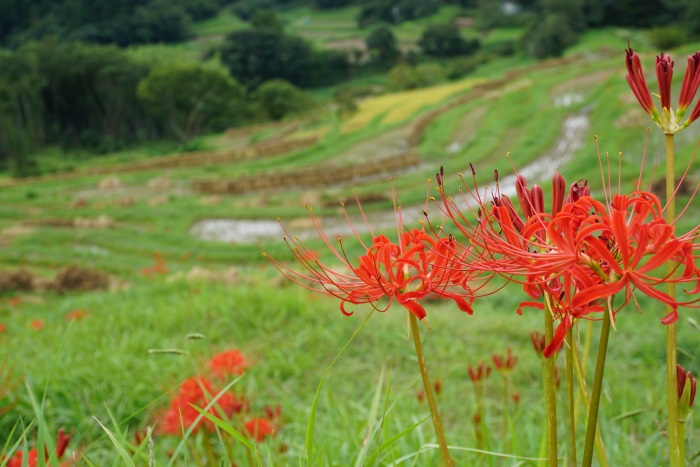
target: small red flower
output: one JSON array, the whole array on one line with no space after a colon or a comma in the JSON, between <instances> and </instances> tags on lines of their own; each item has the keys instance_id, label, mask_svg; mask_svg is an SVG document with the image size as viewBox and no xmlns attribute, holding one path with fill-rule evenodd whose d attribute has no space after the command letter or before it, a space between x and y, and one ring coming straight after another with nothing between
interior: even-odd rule
<instances>
[{"instance_id":1,"label":"small red flower","mask_svg":"<svg viewBox=\"0 0 700 467\"><path fill-rule=\"evenodd\" d=\"M274 435L276 431L274 426L268 419L264 418L253 418L246 422L244 426L248 434L254 439L258 442L262 442L265 438L270 437Z\"/></svg>"},{"instance_id":2,"label":"small red flower","mask_svg":"<svg viewBox=\"0 0 700 467\"><path fill-rule=\"evenodd\" d=\"M534 349L538 355L542 355L544 351L545 347L545 334L541 332L537 331L532 331L530 334L531 341Z\"/></svg>"},{"instance_id":3,"label":"small red flower","mask_svg":"<svg viewBox=\"0 0 700 467\"><path fill-rule=\"evenodd\" d=\"M238 349L234 349L219 353L212 357L209 362L208 365L213 374L224 381L229 375L241 376L249 366L247 361Z\"/></svg>"},{"instance_id":4,"label":"small red flower","mask_svg":"<svg viewBox=\"0 0 700 467\"><path fill-rule=\"evenodd\" d=\"M212 383L204 378L193 377L183 381L178 394L172 401L168 410L163 417L162 429L166 434L182 435L183 431L188 429L193 425L200 414L194 407L202 409L208 405L217 393ZM219 396L216 403L208 412L220 417L224 416L229 417L236 413L241 413L245 407L244 403L231 394L226 393ZM208 431L214 431L214 424L206 418L202 418L193 429L193 433L198 431L202 426Z\"/></svg>"},{"instance_id":5,"label":"small red flower","mask_svg":"<svg viewBox=\"0 0 700 467\"><path fill-rule=\"evenodd\" d=\"M74 320L79 321L85 318L89 313L86 311L81 309L77 309L71 311L66 314L66 318L69 322L70 321Z\"/></svg>"},{"instance_id":6,"label":"small red flower","mask_svg":"<svg viewBox=\"0 0 700 467\"><path fill-rule=\"evenodd\" d=\"M480 383L486 380L489 376L491 372L491 367L487 365L484 362L480 362L477 367L468 366L468 372L471 379L474 383Z\"/></svg>"},{"instance_id":7,"label":"small red flower","mask_svg":"<svg viewBox=\"0 0 700 467\"><path fill-rule=\"evenodd\" d=\"M515 367L518 360L518 358L512 355L512 350L508 347L506 357L498 354L493 354L492 358L494 365L499 372L504 373L512 371Z\"/></svg>"},{"instance_id":8,"label":"small red flower","mask_svg":"<svg viewBox=\"0 0 700 467\"><path fill-rule=\"evenodd\" d=\"M30 323L31 328L35 330L41 330L45 325L45 324L43 320L37 320L32 320Z\"/></svg>"},{"instance_id":9,"label":"small red flower","mask_svg":"<svg viewBox=\"0 0 700 467\"><path fill-rule=\"evenodd\" d=\"M680 419L684 421L693 405L696 394L697 386L696 380L692 375L691 371L687 371L679 364L677 364L677 384L679 403Z\"/></svg>"},{"instance_id":10,"label":"small red flower","mask_svg":"<svg viewBox=\"0 0 700 467\"><path fill-rule=\"evenodd\" d=\"M0 323L0 333L5 333L7 330L7 326L4 324Z\"/></svg>"}]
</instances>

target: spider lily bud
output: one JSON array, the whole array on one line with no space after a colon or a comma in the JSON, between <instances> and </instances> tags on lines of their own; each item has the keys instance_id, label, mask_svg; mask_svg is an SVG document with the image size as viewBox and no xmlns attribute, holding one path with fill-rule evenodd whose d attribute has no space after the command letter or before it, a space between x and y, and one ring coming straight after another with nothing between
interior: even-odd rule
<instances>
[{"instance_id":1,"label":"spider lily bud","mask_svg":"<svg viewBox=\"0 0 700 467\"><path fill-rule=\"evenodd\" d=\"M531 331L530 336L534 350L536 351L539 356L542 356L546 345L545 342L545 334L541 332L537 331Z\"/></svg>"},{"instance_id":2,"label":"spider lily bud","mask_svg":"<svg viewBox=\"0 0 700 467\"><path fill-rule=\"evenodd\" d=\"M566 188L566 184L565 180L562 175L557 171L552 178L552 216L556 216L556 215L561 209L563 205L564 200L564 196Z\"/></svg>"},{"instance_id":3,"label":"spider lily bud","mask_svg":"<svg viewBox=\"0 0 700 467\"><path fill-rule=\"evenodd\" d=\"M475 384L481 383L489 377L491 371L491 367L484 364L484 362L480 362L478 366L474 367L470 366L468 368L468 372L471 379Z\"/></svg>"},{"instance_id":4,"label":"spider lily bud","mask_svg":"<svg viewBox=\"0 0 700 467\"><path fill-rule=\"evenodd\" d=\"M510 348L507 349L507 354L505 357L501 355L497 354L492 354L492 359L497 370L502 373L506 373L511 371L515 368L518 358L512 355L512 352Z\"/></svg>"},{"instance_id":5,"label":"spider lily bud","mask_svg":"<svg viewBox=\"0 0 700 467\"><path fill-rule=\"evenodd\" d=\"M677 383L679 402L679 421L684 422L689 413L690 409L693 405L696 392L696 380L692 375L690 371L686 371L679 363L677 366Z\"/></svg>"},{"instance_id":6,"label":"spider lily bud","mask_svg":"<svg viewBox=\"0 0 700 467\"><path fill-rule=\"evenodd\" d=\"M640 104L662 130L666 134L672 135L688 126L700 116L700 102L698 102L687 120L681 125L681 119L694 98L700 83L700 51L687 57L687 65L684 76L677 109L675 113L671 106L671 87L674 63L669 54L662 54L656 57L655 64L655 69L659 90L659 97L661 101L662 109L661 114L656 110L644 77L639 56L630 48L626 52L627 81Z\"/></svg>"}]
</instances>

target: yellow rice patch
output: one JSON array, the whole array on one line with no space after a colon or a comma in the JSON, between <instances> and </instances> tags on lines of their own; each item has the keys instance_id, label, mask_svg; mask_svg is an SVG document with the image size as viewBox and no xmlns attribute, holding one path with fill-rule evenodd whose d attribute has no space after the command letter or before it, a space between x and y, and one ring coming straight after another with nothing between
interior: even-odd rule
<instances>
[{"instance_id":1,"label":"yellow rice patch","mask_svg":"<svg viewBox=\"0 0 700 467\"><path fill-rule=\"evenodd\" d=\"M469 79L451 83L426 88L389 94L365 100L359 104L358 110L343 126L342 131L346 133L363 129L371 122L383 115L380 123L387 124L398 123L412 117L415 112L424 107L435 104L453 95L471 88L483 80L477 79Z\"/></svg>"}]
</instances>

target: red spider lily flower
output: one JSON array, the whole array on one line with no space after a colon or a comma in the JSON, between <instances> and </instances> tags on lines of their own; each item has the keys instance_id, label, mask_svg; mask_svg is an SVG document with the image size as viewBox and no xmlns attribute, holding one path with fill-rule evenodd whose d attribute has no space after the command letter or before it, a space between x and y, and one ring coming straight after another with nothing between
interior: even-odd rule
<instances>
[{"instance_id":1,"label":"red spider lily flower","mask_svg":"<svg viewBox=\"0 0 700 467\"><path fill-rule=\"evenodd\" d=\"M695 283L695 288L688 293L694 294L700 292L700 276L693 253L694 246L691 241L674 237L674 226L664 220L660 203L657 197L650 192L638 191L628 196L615 194L608 212L602 204L589 198L583 198L578 202L600 214L591 217L591 221L578 235L579 241L593 256L589 265L603 278L602 282L579 291L571 302L574 307L584 305L599 299L607 298L621 291L625 291L625 304L630 299L633 288L671 307L671 312L661 320L666 325L677 320L677 306L684 304L654 287L670 282L680 282ZM674 271L682 267L683 273L674 278L673 273L658 277L651 274L665 268L668 262L675 264Z\"/></svg>"},{"instance_id":2,"label":"red spider lily flower","mask_svg":"<svg viewBox=\"0 0 700 467\"><path fill-rule=\"evenodd\" d=\"M474 383L480 383L486 380L490 375L491 371L491 367L487 365L483 362L480 362L477 367L468 366L468 372L471 379Z\"/></svg>"},{"instance_id":3,"label":"red spider lily flower","mask_svg":"<svg viewBox=\"0 0 700 467\"><path fill-rule=\"evenodd\" d=\"M677 364L677 383L679 403L680 420L683 421L687 416L694 403L697 387L697 383L691 372L686 370L679 364Z\"/></svg>"},{"instance_id":4,"label":"red spider lily flower","mask_svg":"<svg viewBox=\"0 0 700 467\"><path fill-rule=\"evenodd\" d=\"M27 457L25 460L23 451L16 451L13 457L7 461L7 467L36 467L40 465L39 460L38 450L35 447L27 452ZM55 452L53 459L54 461L58 461L64 456L72 436L66 434L65 430L62 428L58 430ZM75 454L74 457L65 461L60 463L60 467L65 467L73 465L76 461ZM50 458L48 452L45 452L45 463L49 462ZM0 458L0 463L2 463L3 458Z\"/></svg>"},{"instance_id":5,"label":"red spider lily flower","mask_svg":"<svg viewBox=\"0 0 700 467\"><path fill-rule=\"evenodd\" d=\"M7 326L4 324L0 323L0 334L3 333L5 333L7 330Z\"/></svg>"},{"instance_id":6,"label":"red spider lily flower","mask_svg":"<svg viewBox=\"0 0 700 467\"><path fill-rule=\"evenodd\" d=\"M210 381L200 377L193 377L183 381L178 394L172 401L168 410L163 417L162 431L167 434L182 435L184 431L193 426L200 413L194 407L204 408L210 403L217 393ZM231 394L226 393L219 396L215 405L208 411L214 415L230 417L234 414L243 412L246 404ZM208 431L214 431L214 424L206 418L201 418L199 422L193 427L193 434L203 427Z\"/></svg>"},{"instance_id":7,"label":"red spider lily flower","mask_svg":"<svg viewBox=\"0 0 700 467\"><path fill-rule=\"evenodd\" d=\"M274 409L268 406L265 407L265 412L268 419L268 420L275 421L279 420L281 416L281 407L278 403Z\"/></svg>"},{"instance_id":8,"label":"red spider lily flower","mask_svg":"<svg viewBox=\"0 0 700 467\"><path fill-rule=\"evenodd\" d=\"M687 65L682 84L678 108L676 115L680 119L693 100L700 84L700 52L696 52L696 53L687 57ZM700 106L696 104L696 108L700 108Z\"/></svg>"},{"instance_id":9,"label":"red spider lily flower","mask_svg":"<svg viewBox=\"0 0 700 467\"><path fill-rule=\"evenodd\" d=\"M142 276L147 276L155 274L168 274L168 269L166 264L162 257L158 252L153 254L154 263L153 265L142 269L140 272Z\"/></svg>"},{"instance_id":10,"label":"red spider lily flower","mask_svg":"<svg viewBox=\"0 0 700 467\"><path fill-rule=\"evenodd\" d=\"M19 306L22 302L21 298L16 296L8 299L8 303L12 306Z\"/></svg>"},{"instance_id":11,"label":"red spider lily flower","mask_svg":"<svg viewBox=\"0 0 700 467\"><path fill-rule=\"evenodd\" d=\"M437 395L440 395L441 392L443 387L442 381L438 379L434 381L433 386L434 390Z\"/></svg>"},{"instance_id":12,"label":"red spider lily flower","mask_svg":"<svg viewBox=\"0 0 700 467\"><path fill-rule=\"evenodd\" d=\"M497 370L502 373L506 373L511 371L515 368L518 358L512 355L512 350L508 347L506 357L498 354L492 354L492 360Z\"/></svg>"},{"instance_id":13,"label":"red spider lily flower","mask_svg":"<svg viewBox=\"0 0 700 467\"><path fill-rule=\"evenodd\" d=\"M212 357L208 362L208 366L214 375L220 379L225 380L230 375L241 376L249 366L247 361L238 349L234 349L219 353Z\"/></svg>"},{"instance_id":14,"label":"red spider lily flower","mask_svg":"<svg viewBox=\"0 0 700 467\"><path fill-rule=\"evenodd\" d=\"M258 442L263 442L267 438L276 435L276 428L267 418L253 418L246 422L244 426L247 433Z\"/></svg>"},{"instance_id":15,"label":"red spider lily flower","mask_svg":"<svg viewBox=\"0 0 700 467\"><path fill-rule=\"evenodd\" d=\"M86 311L81 309L77 309L72 311L71 311L66 314L66 318L69 322L70 321L74 320L79 321L85 318L89 313Z\"/></svg>"},{"instance_id":16,"label":"red spider lily flower","mask_svg":"<svg viewBox=\"0 0 700 467\"><path fill-rule=\"evenodd\" d=\"M694 98L700 83L700 51L687 57L687 64L680 93L678 106L675 112L671 107L671 86L674 64L669 54L662 54L656 57L655 67L662 109L661 114L656 110L644 77L639 56L630 48L626 52L627 81L635 96L643 108L666 134L674 134L688 126L700 116L700 100L696 105L688 119L681 126L681 119Z\"/></svg>"},{"instance_id":17,"label":"red spider lily flower","mask_svg":"<svg viewBox=\"0 0 700 467\"><path fill-rule=\"evenodd\" d=\"M291 280L310 290L337 297L340 301L340 311L346 315L352 315L346 308L347 304L369 304L379 311L386 311L395 300L422 321L426 316L426 312L420 301L428 297L451 299L464 312L471 314L474 294L467 283L471 278L461 265L466 252L452 237L442 237L439 231L427 232L425 224L419 229L408 230L404 228L401 207L395 204L395 216L398 239L395 243L383 234L375 235L366 220L357 194L356 201L369 232L373 236L371 245L366 245L350 221L344 205L341 205L355 238L365 251L355 263L347 257L342 239L338 237L338 248L331 242L310 208L308 210L310 218L319 235L341 266L332 268L314 256L298 237L290 235L282 225L286 235L285 239L296 260L305 268L304 272L297 271L263 253L279 271ZM380 307L381 299L388 299L386 306ZM427 219L427 211L423 211Z\"/></svg>"},{"instance_id":18,"label":"red spider lily flower","mask_svg":"<svg viewBox=\"0 0 700 467\"><path fill-rule=\"evenodd\" d=\"M514 403L517 405L519 404L521 396L519 392L514 392L511 397Z\"/></svg>"},{"instance_id":19,"label":"red spider lily flower","mask_svg":"<svg viewBox=\"0 0 700 467\"><path fill-rule=\"evenodd\" d=\"M542 355L544 351L545 347L545 333L537 331L532 331L530 334L531 341L534 349L538 355Z\"/></svg>"},{"instance_id":20,"label":"red spider lily flower","mask_svg":"<svg viewBox=\"0 0 700 467\"><path fill-rule=\"evenodd\" d=\"M661 100L662 108L667 111L671 111L671 84L672 80L674 63L671 59L669 54L663 54L662 52L661 56L657 56L655 64L657 80L659 88L659 92Z\"/></svg>"},{"instance_id":21,"label":"red spider lily flower","mask_svg":"<svg viewBox=\"0 0 700 467\"><path fill-rule=\"evenodd\" d=\"M416 393L416 397L419 403L422 403L425 399L425 391L423 390L418 390Z\"/></svg>"},{"instance_id":22,"label":"red spider lily flower","mask_svg":"<svg viewBox=\"0 0 700 467\"><path fill-rule=\"evenodd\" d=\"M41 330L45 325L44 321L42 320L32 320L30 323L30 327L34 330Z\"/></svg>"},{"instance_id":23,"label":"red spider lily flower","mask_svg":"<svg viewBox=\"0 0 700 467\"><path fill-rule=\"evenodd\" d=\"M626 55L626 60L627 74L626 78L630 87L640 104L644 109L655 121L660 122L660 116L653 103L651 95L645 79L639 56L630 46L629 49L625 49Z\"/></svg>"}]
</instances>

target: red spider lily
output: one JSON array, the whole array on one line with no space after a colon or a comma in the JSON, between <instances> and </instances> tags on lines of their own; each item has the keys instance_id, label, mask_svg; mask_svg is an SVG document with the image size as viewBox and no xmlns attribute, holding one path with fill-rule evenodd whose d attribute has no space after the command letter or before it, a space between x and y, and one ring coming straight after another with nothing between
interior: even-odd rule
<instances>
[{"instance_id":1,"label":"red spider lily","mask_svg":"<svg viewBox=\"0 0 700 467\"><path fill-rule=\"evenodd\" d=\"M480 383L486 380L490 375L491 371L491 367L487 365L484 362L480 362L477 367L468 366L468 372L471 379L474 383Z\"/></svg>"},{"instance_id":2,"label":"red spider lily","mask_svg":"<svg viewBox=\"0 0 700 467\"><path fill-rule=\"evenodd\" d=\"M537 331L532 331L530 334L531 341L534 349L538 355L542 355L544 351L545 347L545 333Z\"/></svg>"},{"instance_id":3,"label":"red spider lily","mask_svg":"<svg viewBox=\"0 0 700 467\"><path fill-rule=\"evenodd\" d=\"M0 334L5 333L7 330L7 326L4 324L0 323Z\"/></svg>"},{"instance_id":4,"label":"red spider lily","mask_svg":"<svg viewBox=\"0 0 700 467\"><path fill-rule=\"evenodd\" d=\"M515 367L518 360L518 358L512 355L512 350L508 347L506 357L498 354L493 354L492 358L494 365L499 372L504 373L512 371Z\"/></svg>"},{"instance_id":5,"label":"red spider lily","mask_svg":"<svg viewBox=\"0 0 700 467\"><path fill-rule=\"evenodd\" d=\"M42 320L37 320L32 320L30 323L30 327L34 330L41 330L45 325L44 321Z\"/></svg>"},{"instance_id":6,"label":"red spider lily","mask_svg":"<svg viewBox=\"0 0 700 467\"><path fill-rule=\"evenodd\" d=\"M677 383L679 403L679 409L681 412L681 420L684 420L693 405L696 393L697 387L696 379L692 375L691 371L687 371L679 364L677 364Z\"/></svg>"},{"instance_id":7,"label":"red spider lily","mask_svg":"<svg viewBox=\"0 0 700 467\"><path fill-rule=\"evenodd\" d=\"M40 465L39 460L38 448L33 448L27 452L27 456L25 460L23 451L16 451L13 457L7 460L7 467L21 467L25 466L30 467L36 467ZM52 460L60 460L64 455L70 442L71 436L66 434L64 429L62 428L58 430L55 452ZM59 464L62 467L70 466L75 464L76 460L74 455L74 457ZM45 452L45 463L49 462L50 458L48 452ZM0 464L4 459L4 457L0 458Z\"/></svg>"},{"instance_id":8,"label":"red spider lily","mask_svg":"<svg viewBox=\"0 0 700 467\"><path fill-rule=\"evenodd\" d=\"M267 418L253 418L246 422L244 426L247 433L258 442L262 442L268 437L274 436L276 433L276 429L273 423L271 423Z\"/></svg>"},{"instance_id":9,"label":"red spider lily","mask_svg":"<svg viewBox=\"0 0 700 467\"><path fill-rule=\"evenodd\" d=\"M347 304L370 304L379 311L386 311L395 300L422 321L427 314L419 301L428 297L437 297L453 300L462 311L471 314L474 293L467 283L472 277L461 266L464 262L465 250L451 237L442 237L438 230L427 231L424 224L420 229L404 230L401 208L395 206L395 215L398 239L395 243L383 234L375 235L369 226L356 194L356 201L369 231L373 236L371 245L366 245L350 221L344 205L341 205L355 237L365 251L356 263L347 257L342 239L338 237L338 248L331 241L309 207L309 216L319 235L341 266L337 267L328 266L314 255L298 237L292 236L283 228L287 235L285 239L296 260L305 268L304 272L297 271L263 253L286 277L308 289L337 297L340 301L340 311L346 315L351 315L352 311L345 310ZM380 309L379 301L385 298L389 300L386 306Z\"/></svg>"},{"instance_id":10,"label":"red spider lily","mask_svg":"<svg viewBox=\"0 0 700 467\"><path fill-rule=\"evenodd\" d=\"M208 362L208 366L212 373L220 379L224 380L230 375L241 376L249 366L247 361L239 350L235 349L219 353L212 357Z\"/></svg>"},{"instance_id":11,"label":"red spider lily","mask_svg":"<svg viewBox=\"0 0 700 467\"><path fill-rule=\"evenodd\" d=\"M162 431L168 434L183 435L183 431L193 426L200 413L194 407L205 408L211 401L217 392L210 381L200 377L193 377L184 381L177 396L173 399L168 410L163 417ZM229 417L234 414L244 412L246 404L231 394L225 394L219 396L214 406L210 408L209 412L216 415ZM214 431L214 424L206 418L201 418L191 432L196 433L202 426L208 431Z\"/></svg>"},{"instance_id":12,"label":"red spider lily","mask_svg":"<svg viewBox=\"0 0 700 467\"><path fill-rule=\"evenodd\" d=\"M69 322L70 321L74 320L79 321L83 319L90 314L86 311L81 309L77 309L71 311L66 314L66 318Z\"/></svg>"},{"instance_id":13,"label":"red spider lily","mask_svg":"<svg viewBox=\"0 0 700 467\"><path fill-rule=\"evenodd\" d=\"M684 76L677 109L675 113L671 107L671 86L674 63L671 59L669 54L662 54L656 57L655 67L662 109L661 115L655 107L644 76L639 57L630 47L626 52L627 82L642 107L662 129L666 134L674 134L689 125L700 116L700 101L697 102L688 119L681 126L681 119L694 98L700 83L700 51L687 57L687 65Z\"/></svg>"}]
</instances>

